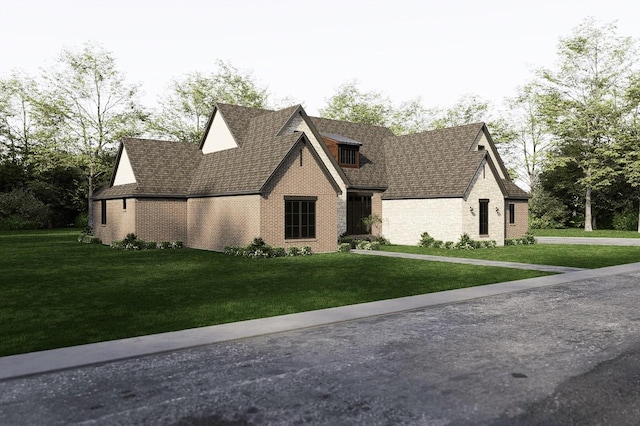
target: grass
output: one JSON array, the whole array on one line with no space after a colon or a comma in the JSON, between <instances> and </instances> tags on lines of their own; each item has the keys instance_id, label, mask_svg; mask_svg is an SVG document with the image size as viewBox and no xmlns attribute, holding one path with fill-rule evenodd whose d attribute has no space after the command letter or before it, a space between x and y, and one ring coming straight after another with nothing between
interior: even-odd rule
<instances>
[{"instance_id":1,"label":"grass","mask_svg":"<svg viewBox=\"0 0 640 426\"><path fill-rule=\"evenodd\" d=\"M389 251L452 257L459 257L525 263L586 268L597 268L622 264L640 262L640 247L620 246L574 245L556 245L537 244L533 245L504 246L491 249L467 250L453 250L391 245L383 246L382 250Z\"/></svg>"},{"instance_id":2,"label":"grass","mask_svg":"<svg viewBox=\"0 0 640 426\"><path fill-rule=\"evenodd\" d=\"M77 230L52 231L0 232L0 269L2 276L0 287L0 356L264 317L426 293L546 275L541 272L335 253L292 258L262 259L258 260L230 257L217 253L190 249L129 252L113 250L105 246L77 243Z\"/></svg>"},{"instance_id":3,"label":"grass","mask_svg":"<svg viewBox=\"0 0 640 426\"><path fill-rule=\"evenodd\" d=\"M592 237L615 238L640 238L640 233L636 231L603 230L596 230L589 232L587 232L579 228L570 228L568 229L534 229L530 231L536 236L570 237Z\"/></svg>"}]
</instances>

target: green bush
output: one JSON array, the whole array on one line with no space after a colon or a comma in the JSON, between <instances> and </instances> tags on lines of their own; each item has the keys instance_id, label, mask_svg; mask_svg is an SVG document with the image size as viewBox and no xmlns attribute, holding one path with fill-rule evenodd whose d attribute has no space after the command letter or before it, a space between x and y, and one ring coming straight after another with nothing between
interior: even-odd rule
<instances>
[{"instance_id":1,"label":"green bush","mask_svg":"<svg viewBox=\"0 0 640 426\"><path fill-rule=\"evenodd\" d=\"M638 230L638 211L625 211L627 212L617 213L613 216L612 225L613 223L613 228L617 230L632 231Z\"/></svg>"},{"instance_id":2,"label":"green bush","mask_svg":"<svg viewBox=\"0 0 640 426\"><path fill-rule=\"evenodd\" d=\"M163 241L159 243L152 241L146 241L139 239L134 233L130 233L122 240L116 240L111 242L110 247L114 249L123 250L139 250L162 249L179 249L183 247L183 243L180 241L172 241L174 242Z\"/></svg>"},{"instance_id":3,"label":"green bush","mask_svg":"<svg viewBox=\"0 0 640 426\"><path fill-rule=\"evenodd\" d=\"M511 239L505 239L505 246L514 245L532 245L537 243L537 242L533 234L527 232L523 237Z\"/></svg>"},{"instance_id":4,"label":"green bush","mask_svg":"<svg viewBox=\"0 0 640 426\"><path fill-rule=\"evenodd\" d=\"M339 252L350 252L350 251L352 248L351 243L349 242L344 242L339 244L338 249Z\"/></svg>"},{"instance_id":5,"label":"green bush","mask_svg":"<svg viewBox=\"0 0 640 426\"><path fill-rule=\"evenodd\" d=\"M303 247L290 247L286 248L280 247L272 247L265 242L261 237L256 237L248 246L226 246L224 249L224 254L234 256L252 258L269 258L289 256L305 256L313 254L311 248L307 246Z\"/></svg>"},{"instance_id":6,"label":"green bush","mask_svg":"<svg viewBox=\"0 0 640 426\"><path fill-rule=\"evenodd\" d=\"M49 218L49 211L48 207L31 193L22 189L15 189L7 193L0 193L0 229L8 230L35 229L45 227Z\"/></svg>"}]
</instances>

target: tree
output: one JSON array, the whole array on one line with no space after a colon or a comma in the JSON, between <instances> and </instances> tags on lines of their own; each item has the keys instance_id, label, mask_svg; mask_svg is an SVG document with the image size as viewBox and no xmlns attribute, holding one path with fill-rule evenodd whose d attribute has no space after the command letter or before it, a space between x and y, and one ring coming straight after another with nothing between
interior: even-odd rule
<instances>
[{"instance_id":1,"label":"tree","mask_svg":"<svg viewBox=\"0 0 640 426\"><path fill-rule=\"evenodd\" d=\"M42 127L38 125L36 116L37 102L39 96L37 84L32 78L14 73L11 77L5 80L0 80L0 161L10 164L26 173L25 166L34 147L42 135Z\"/></svg>"},{"instance_id":2,"label":"tree","mask_svg":"<svg viewBox=\"0 0 640 426\"><path fill-rule=\"evenodd\" d=\"M592 192L600 190L610 185L617 171L613 146L615 131L623 114L623 96L637 58L635 42L629 37L618 37L614 23L598 27L593 19L589 19L575 29L569 37L560 39L558 54L560 62L556 70L543 69L539 71L541 90L540 105L546 124L554 138L559 156L555 160L558 164L575 163L583 174L578 182L584 191L585 231L592 231Z\"/></svg>"},{"instance_id":3,"label":"tree","mask_svg":"<svg viewBox=\"0 0 640 426\"><path fill-rule=\"evenodd\" d=\"M623 170L623 174L627 183L635 190L639 205L637 230L640 232L640 72L632 76L630 84L625 95L627 103L627 112L624 122L619 128L619 143L618 147L620 155L620 160Z\"/></svg>"},{"instance_id":4,"label":"tree","mask_svg":"<svg viewBox=\"0 0 640 426\"><path fill-rule=\"evenodd\" d=\"M88 44L78 51L64 50L60 56L57 64L51 72L45 72L44 80L48 85L44 98L40 105L44 124L54 131L55 137L50 142L50 148L62 149L76 155L87 179L87 196L90 222L92 217L92 205L91 201L97 176L110 172L111 164L105 161L122 138L136 136L142 134L142 122L147 118L137 99L138 86L126 84L123 74L117 70L115 60L111 53L94 45Z\"/></svg>"},{"instance_id":5,"label":"tree","mask_svg":"<svg viewBox=\"0 0 640 426\"><path fill-rule=\"evenodd\" d=\"M510 163L514 165L514 169L518 179L526 184L532 193L536 188L540 175L548 155L548 150L550 143L549 136L544 126L544 118L540 111L535 85L529 84L520 88L516 97L507 100L510 111L508 120L512 131L511 139L504 144L504 153Z\"/></svg>"},{"instance_id":6,"label":"tree","mask_svg":"<svg viewBox=\"0 0 640 426\"><path fill-rule=\"evenodd\" d=\"M394 106L388 96L376 91L364 92L359 89L357 81L350 81L339 86L336 94L329 98L325 107L320 110L320 114L323 118L388 127L396 134L403 134L419 132L427 129L427 111L418 99L405 102L398 107Z\"/></svg>"},{"instance_id":7,"label":"tree","mask_svg":"<svg viewBox=\"0 0 640 426\"><path fill-rule=\"evenodd\" d=\"M210 75L206 75L198 72L188 74L179 80L174 80L171 84L169 93L160 101L160 109L149 122L148 132L158 137L174 139L179 141L199 143L202 137L206 123L213 110L215 103L219 102L252 107L263 108L267 106L268 94L266 89L259 87L251 74L241 72L232 65L217 61L218 70Z\"/></svg>"}]
</instances>

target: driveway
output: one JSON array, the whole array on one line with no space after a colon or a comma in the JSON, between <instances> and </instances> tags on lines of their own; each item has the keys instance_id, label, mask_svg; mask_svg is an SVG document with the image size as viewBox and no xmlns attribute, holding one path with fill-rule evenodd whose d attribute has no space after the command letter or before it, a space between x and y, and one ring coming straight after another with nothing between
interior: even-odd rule
<instances>
[{"instance_id":1,"label":"driveway","mask_svg":"<svg viewBox=\"0 0 640 426\"><path fill-rule=\"evenodd\" d=\"M470 299L464 301L214 344L207 346L0 381L0 425L109 424L225 425L266 424L379 425L386 424L443 425L448 424L636 424L640 414L640 265L635 264L614 275L609 274L543 287Z\"/></svg>"}]
</instances>

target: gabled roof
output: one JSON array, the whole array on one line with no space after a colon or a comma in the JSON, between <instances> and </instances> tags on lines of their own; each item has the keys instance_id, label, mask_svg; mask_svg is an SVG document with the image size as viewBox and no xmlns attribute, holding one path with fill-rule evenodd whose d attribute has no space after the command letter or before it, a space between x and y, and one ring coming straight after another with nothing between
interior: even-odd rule
<instances>
[{"instance_id":1,"label":"gabled roof","mask_svg":"<svg viewBox=\"0 0 640 426\"><path fill-rule=\"evenodd\" d=\"M382 198L420 198L463 197L477 170L487 154L485 151L471 151L470 146L484 127L483 122L445 129L440 129L414 134L392 137L385 140L385 154L387 174L389 186Z\"/></svg>"},{"instance_id":2,"label":"gabled roof","mask_svg":"<svg viewBox=\"0 0 640 426\"><path fill-rule=\"evenodd\" d=\"M500 169L506 177L498 182L506 198L526 199L529 195L508 179L505 168L497 154L495 164L486 150L476 151L475 144L484 135L495 154L493 143L484 122L396 137L388 128L307 116L302 107L298 105L276 111L223 104L217 104L209 121L200 146L189 143L136 139L124 139L118 155L119 160L125 148L136 180L135 184L111 186L96 193L95 198L120 198L128 196L156 196L179 197L260 193L288 155L300 144L306 144L338 192L339 186L329 170L333 167L350 190L382 190L384 199L412 198L464 197L468 190L478 169L486 158L495 175ZM323 134L339 142L359 146L360 168L340 168L320 139L321 148L329 157L329 164L324 164L308 138L321 139ZM238 147L203 154L201 149L216 114L220 114ZM313 135L292 131L289 126L298 115L307 122Z\"/></svg>"},{"instance_id":3,"label":"gabled roof","mask_svg":"<svg viewBox=\"0 0 640 426\"><path fill-rule=\"evenodd\" d=\"M198 167L203 155L195 144L168 141L130 138L123 140L120 146L115 167L117 166L125 148L136 179L136 183L112 186L116 170L114 170L110 187L103 189L95 194L95 198L120 198L124 196L151 196L186 197L195 171Z\"/></svg>"},{"instance_id":4,"label":"gabled roof","mask_svg":"<svg viewBox=\"0 0 640 426\"><path fill-rule=\"evenodd\" d=\"M226 194L259 193L284 158L298 141L303 137L302 133L293 133L277 134L300 106L295 106L277 111L233 106L221 104L218 108L238 142L239 147L205 155L189 189L190 195L219 195ZM233 119L238 119L244 127L242 128Z\"/></svg>"}]
</instances>

